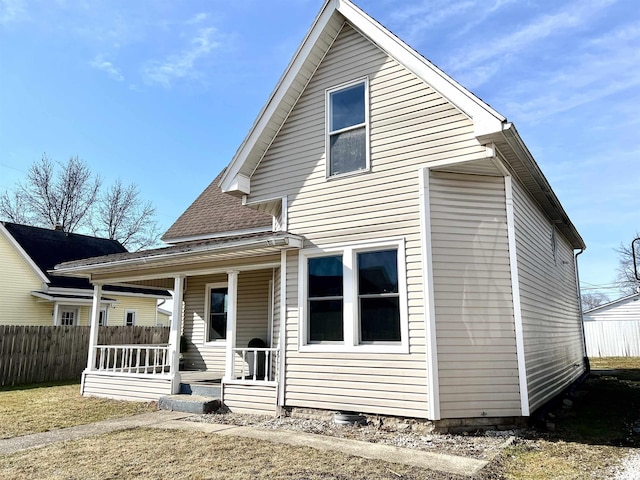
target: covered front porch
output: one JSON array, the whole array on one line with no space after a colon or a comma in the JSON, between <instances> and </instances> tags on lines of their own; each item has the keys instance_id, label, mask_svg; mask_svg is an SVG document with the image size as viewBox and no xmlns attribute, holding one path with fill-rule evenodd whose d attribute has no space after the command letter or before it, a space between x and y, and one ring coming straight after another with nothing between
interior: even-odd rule
<instances>
[{"instance_id":1,"label":"covered front porch","mask_svg":"<svg viewBox=\"0 0 640 480\"><path fill-rule=\"evenodd\" d=\"M232 411L256 413L277 413L284 359L282 351L284 332L280 327L280 314L284 300L280 284L287 249L302 247L302 240L288 233L255 234L251 239L202 242L197 248L183 246L100 258L98 263L87 265L75 261L55 268L64 274L89 275L94 286L89 355L86 369L82 377L81 394L129 400L151 401L167 395L183 393L187 384L219 381L221 400ZM97 343L99 305L102 300L102 286L111 284L155 287L173 290L174 301L168 345L101 345Z\"/></svg>"}]
</instances>

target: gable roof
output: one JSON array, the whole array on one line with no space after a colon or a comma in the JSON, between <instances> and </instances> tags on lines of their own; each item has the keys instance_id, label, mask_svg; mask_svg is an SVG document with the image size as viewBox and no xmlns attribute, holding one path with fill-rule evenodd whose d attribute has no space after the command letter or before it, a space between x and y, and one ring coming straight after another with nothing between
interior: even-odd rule
<instances>
[{"instance_id":1,"label":"gable roof","mask_svg":"<svg viewBox=\"0 0 640 480\"><path fill-rule=\"evenodd\" d=\"M576 249L586 249L585 244L512 123L441 70L348 0L327 0L276 86L220 180L221 191L235 195L250 194L251 178L271 144L274 140L339 33L345 21L379 48L433 88L473 121L475 136L482 145L495 145L510 168L519 178L551 220Z\"/></svg>"},{"instance_id":2,"label":"gable roof","mask_svg":"<svg viewBox=\"0 0 640 480\"><path fill-rule=\"evenodd\" d=\"M6 222L1 222L4 229L27 256L27 261L36 266L40 273L40 277L46 280L50 288L55 287L81 289L94 289L89 281L85 279L60 276L49 273L59 263L107 255L126 253L128 251L118 241L61 231ZM121 287L122 286L109 286L105 289L115 292L147 294L157 296L170 296L167 292L154 289Z\"/></svg>"},{"instance_id":3,"label":"gable roof","mask_svg":"<svg viewBox=\"0 0 640 480\"><path fill-rule=\"evenodd\" d=\"M327 0L313 23L311 28L289 64L270 97L228 167L221 180L221 191L250 193L242 188L244 183L250 177L287 118L346 21L383 51L422 79L451 102L461 111L474 121L477 136L500 130L505 118L449 76L348 0Z\"/></svg>"},{"instance_id":4,"label":"gable roof","mask_svg":"<svg viewBox=\"0 0 640 480\"><path fill-rule=\"evenodd\" d=\"M221 236L236 235L240 232L245 233L252 233L268 231L272 230L272 216L243 205L239 198L223 193L219 186L220 181L225 170L224 169L162 236L162 240L172 243L197 240Z\"/></svg>"},{"instance_id":5,"label":"gable roof","mask_svg":"<svg viewBox=\"0 0 640 480\"><path fill-rule=\"evenodd\" d=\"M592 313L610 309L610 308L614 308L622 304L625 304L634 301L640 300L640 293L636 293L631 295L617 299L590 309L583 312L583 315L591 314Z\"/></svg>"}]
</instances>

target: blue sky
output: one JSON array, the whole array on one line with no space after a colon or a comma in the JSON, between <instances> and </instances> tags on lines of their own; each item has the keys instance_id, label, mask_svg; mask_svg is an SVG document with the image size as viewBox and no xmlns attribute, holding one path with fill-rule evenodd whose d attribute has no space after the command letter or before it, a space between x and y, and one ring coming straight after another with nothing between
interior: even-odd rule
<instances>
[{"instance_id":1,"label":"blue sky","mask_svg":"<svg viewBox=\"0 0 640 480\"><path fill-rule=\"evenodd\" d=\"M166 229L230 160L320 9L323 0L174 1L86 0L0 0L0 190L11 189L25 174L28 166L45 152L51 159L63 161L78 154L109 184L118 177L138 184L144 198L156 204L160 224ZM617 292L606 288L614 281L617 256L613 249L622 242L629 243L640 226L638 158L640 154L640 9L636 0L403 0L355 0L360 7L514 123L589 247L580 260L582 287L605 286L600 290L615 299Z\"/></svg>"}]
</instances>

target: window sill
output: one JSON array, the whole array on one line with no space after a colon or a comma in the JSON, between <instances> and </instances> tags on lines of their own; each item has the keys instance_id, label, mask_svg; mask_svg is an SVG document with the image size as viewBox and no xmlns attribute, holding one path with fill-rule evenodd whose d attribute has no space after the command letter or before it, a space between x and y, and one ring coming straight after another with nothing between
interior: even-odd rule
<instances>
[{"instance_id":1,"label":"window sill","mask_svg":"<svg viewBox=\"0 0 640 480\"><path fill-rule=\"evenodd\" d=\"M314 352L329 353L359 353L396 354L409 354L409 347L405 344L371 344L355 345L321 344L305 344L303 345L299 345L298 351L301 353L310 353Z\"/></svg>"},{"instance_id":2,"label":"window sill","mask_svg":"<svg viewBox=\"0 0 640 480\"><path fill-rule=\"evenodd\" d=\"M369 168L364 168L366 169L355 170L355 171L338 174L332 175L327 175L326 178L327 181L333 181L346 178L362 175L369 173L371 173L371 169Z\"/></svg>"},{"instance_id":3,"label":"window sill","mask_svg":"<svg viewBox=\"0 0 640 480\"><path fill-rule=\"evenodd\" d=\"M224 340L208 341L204 342L204 346L207 347L212 347L223 348L227 346L227 342L226 339Z\"/></svg>"}]
</instances>

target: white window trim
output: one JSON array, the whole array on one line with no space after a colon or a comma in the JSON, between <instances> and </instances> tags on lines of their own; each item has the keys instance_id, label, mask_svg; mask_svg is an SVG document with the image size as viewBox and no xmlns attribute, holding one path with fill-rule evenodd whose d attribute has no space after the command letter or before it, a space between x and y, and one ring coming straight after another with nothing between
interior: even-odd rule
<instances>
[{"instance_id":1,"label":"white window trim","mask_svg":"<svg viewBox=\"0 0 640 480\"><path fill-rule=\"evenodd\" d=\"M57 325L62 326L75 326L79 325L79 321L80 321L79 317L80 313L79 308L70 307L61 305L59 308L58 317L58 321ZM62 325L63 312L73 312L74 316L73 323L70 325Z\"/></svg>"},{"instance_id":2,"label":"white window trim","mask_svg":"<svg viewBox=\"0 0 640 480\"><path fill-rule=\"evenodd\" d=\"M99 310L100 313L104 313L104 321L103 326L108 326L108 321L109 319L108 314L109 308L107 307L101 307ZM89 318L90 322L93 317L93 307L90 311ZM126 318L125 316L125 320L126 322Z\"/></svg>"},{"instance_id":3,"label":"white window trim","mask_svg":"<svg viewBox=\"0 0 640 480\"><path fill-rule=\"evenodd\" d=\"M126 309L124 315L124 326L128 326L127 323L127 318L129 313L132 313L133 315L133 325L130 326L135 326L137 325L137 310L131 309Z\"/></svg>"},{"instance_id":4,"label":"white window trim","mask_svg":"<svg viewBox=\"0 0 640 480\"><path fill-rule=\"evenodd\" d=\"M354 80L325 90L325 159L326 157L325 173L327 180L362 174L370 171L370 135L369 80L366 75L365 77ZM330 141L331 133L341 133L357 128L361 128L363 124L354 125L334 132L330 131L331 109L331 105L330 94L356 85L364 83L365 119L364 123L365 131L365 168L349 172L331 175Z\"/></svg>"},{"instance_id":5,"label":"white window trim","mask_svg":"<svg viewBox=\"0 0 640 480\"><path fill-rule=\"evenodd\" d=\"M405 244L404 238L386 238L352 244L337 244L324 247L301 250L299 256L299 279L298 294L299 316L299 331L298 348L300 352L323 352L384 353L409 353L409 339L407 286ZM397 249L397 255L401 342L359 343L359 321L357 309L358 299L356 282L353 276L357 253L376 250ZM308 271L308 258L326 256L342 254L344 267L343 274L344 287L343 292L343 317L344 341L340 343L308 343L307 295Z\"/></svg>"},{"instance_id":6,"label":"white window trim","mask_svg":"<svg viewBox=\"0 0 640 480\"><path fill-rule=\"evenodd\" d=\"M211 289L224 288L228 288L228 282L217 282L215 283L207 283L205 286L205 299L204 322L204 338L203 345L207 346L220 347L226 347L227 343L227 339L217 339L211 341L207 340L209 335L209 321L210 299L210 293Z\"/></svg>"}]
</instances>

